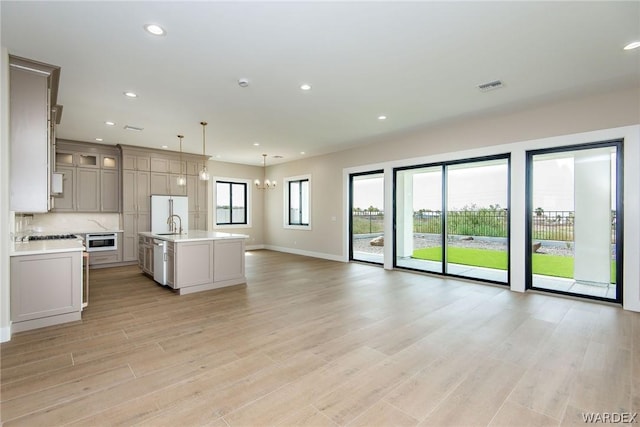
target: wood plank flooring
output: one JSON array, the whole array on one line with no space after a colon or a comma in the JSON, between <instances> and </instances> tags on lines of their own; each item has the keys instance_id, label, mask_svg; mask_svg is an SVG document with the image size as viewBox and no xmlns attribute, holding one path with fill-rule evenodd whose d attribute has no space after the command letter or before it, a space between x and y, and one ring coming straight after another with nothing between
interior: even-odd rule
<instances>
[{"instance_id":1,"label":"wood plank flooring","mask_svg":"<svg viewBox=\"0 0 640 427\"><path fill-rule=\"evenodd\" d=\"M341 263L268 251L252 251L246 257L248 284L179 297L141 274L136 266L91 271L91 300L82 321L16 334L10 342L0 345L1 420L5 426L83 426L417 426L557 426L583 423L583 412L640 413L640 315L616 307L537 294L517 294L503 288L397 271L387 271L371 265Z\"/></svg>"}]
</instances>

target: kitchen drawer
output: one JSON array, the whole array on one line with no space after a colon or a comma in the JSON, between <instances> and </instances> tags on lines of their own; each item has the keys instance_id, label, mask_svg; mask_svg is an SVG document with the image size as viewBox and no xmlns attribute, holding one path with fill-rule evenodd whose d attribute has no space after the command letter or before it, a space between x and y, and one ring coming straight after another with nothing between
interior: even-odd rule
<instances>
[{"instance_id":1,"label":"kitchen drawer","mask_svg":"<svg viewBox=\"0 0 640 427\"><path fill-rule=\"evenodd\" d=\"M96 265L114 263L120 262L119 256L117 251L106 251L104 252L91 252L89 256L89 265Z\"/></svg>"}]
</instances>

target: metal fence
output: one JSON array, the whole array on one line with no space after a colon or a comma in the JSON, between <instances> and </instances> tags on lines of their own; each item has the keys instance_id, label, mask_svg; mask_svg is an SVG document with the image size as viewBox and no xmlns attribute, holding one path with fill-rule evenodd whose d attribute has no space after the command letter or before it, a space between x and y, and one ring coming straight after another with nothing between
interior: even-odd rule
<instances>
[{"instance_id":1,"label":"metal fence","mask_svg":"<svg viewBox=\"0 0 640 427\"><path fill-rule=\"evenodd\" d=\"M479 209L481 210L471 210L449 211L447 217L447 233L453 235L500 237L507 237L508 215L507 210ZM575 215L574 211L548 211L536 210L532 214L533 240L551 240L572 242L574 238L574 227ZM353 213L354 234L383 232L384 212L378 211L358 211ZM417 233L440 234L442 227L442 212L432 211L414 212L413 221L413 231ZM612 211L611 219L612 243L615 243L615 236L616 218L615 211Z\"/></svg>"}]
</instances>

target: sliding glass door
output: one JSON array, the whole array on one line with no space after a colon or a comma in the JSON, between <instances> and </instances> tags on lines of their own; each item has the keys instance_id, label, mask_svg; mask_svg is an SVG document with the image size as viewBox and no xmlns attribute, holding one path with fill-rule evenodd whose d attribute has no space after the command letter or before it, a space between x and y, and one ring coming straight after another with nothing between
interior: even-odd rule
<instances>
[{"instance_id":1,"label":"sliding glass door","mask_svg":"<svg viewBox=\"0 0 640 427\"><path fill-rule=\"evenodd\" d=\"M350 260L360 261L378 264L384 264L384 172L379 170L370 172L350 175L350 202L351 206L350 229Z\"/></svg>"},{"instance_id":2,"label":"sliding glass door","mask_svg":"<svg viewBox=\"0 0 640 427\"><path fill-rule=\"evenodd\" d=\"M508 205L509 183L509 158L507 155L396 169L394 177L395 201L395 266L403 268L470 278L503 284L508 283L509 253L509 216Z\"/></svg>"},{"instance_id":3,"label":"sliding glass door","mask_svg":"<svg viewBox=\"0 0 640 427\"><path fill-rule=\"evenodd\" d=\"M447 166L446 228L447 232L446 269L447 274L504 283L508 283L508 189L508 158L492 160L460 163Z\"/></svg>"},{"instance_id":4,"label":"sliding glass door","mask_svg":"<svg viewBox=\"0 0 640 427\"><path fill-rule=\"evenodd\" d=\"M429 272L443 273L442 255L443 251L443 165L431 166L397 170L395 174L395 248L395 256L396 266Z\"/></svg>"},{"instance_id":5,"label":"sliding glass door","mask_svg":"<svg viewBox=\"0 0 640 427\"><path fill-rule=\"evenodd\" d=\"M527 158L528 174L528 244L527 248L528 288L621 302L621 286L622 192L622 141L608 142L528 152Z\"/></svg>"}]
</instances>

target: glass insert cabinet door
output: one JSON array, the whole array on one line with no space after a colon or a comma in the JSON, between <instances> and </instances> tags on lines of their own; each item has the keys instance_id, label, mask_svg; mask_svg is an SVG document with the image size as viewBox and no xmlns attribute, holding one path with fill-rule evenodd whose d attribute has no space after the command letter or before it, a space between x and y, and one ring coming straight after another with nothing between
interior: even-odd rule
<instances>
[{"instance_id":1,"label":"glass insert cabinet door","mask_svg":"<svg viewBox=\"0 0 640 427\"><path fill-rule=\"evenodd\" d=\"M617 141L549 150L539 150L527 154L528 179L528 211L529 216L527 257L528 277L528 288L620 302L621 284L620 242L622 235L621 201L622 177L621 171L622 141Z\"/></svg>"}]
</instances>

